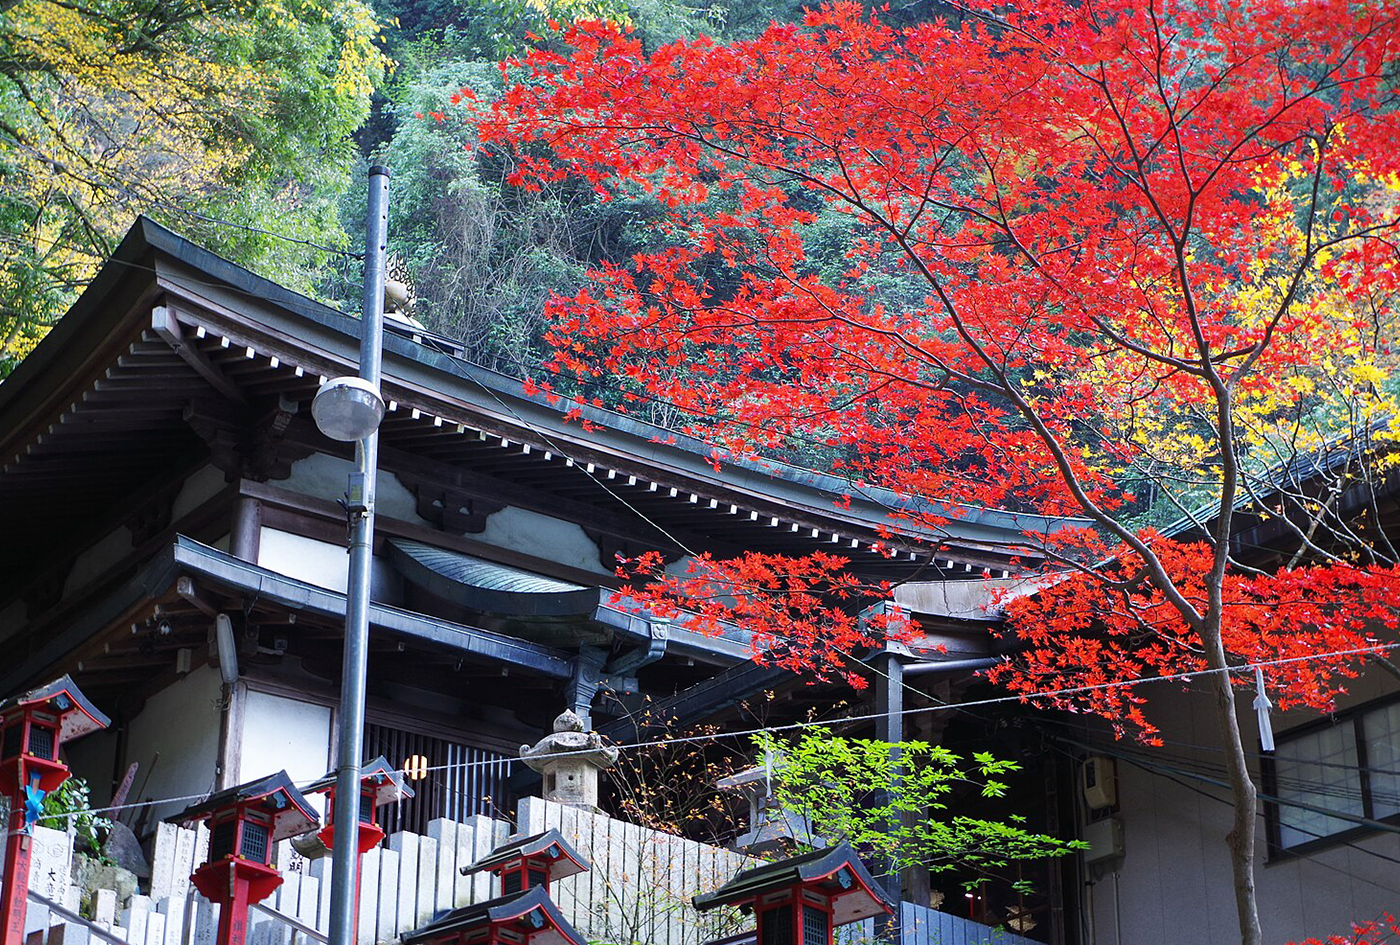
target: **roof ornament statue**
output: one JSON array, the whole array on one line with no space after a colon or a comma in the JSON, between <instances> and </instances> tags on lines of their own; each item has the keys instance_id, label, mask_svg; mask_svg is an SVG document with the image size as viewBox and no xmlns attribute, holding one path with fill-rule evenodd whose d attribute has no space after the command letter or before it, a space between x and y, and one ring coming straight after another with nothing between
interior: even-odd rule
<instances>
[{"instance_id":1,"label":"roof ornament statue","mask_svg":"<svg viewBox=\"0 0 1400 945\"><path fill-rule=\"evenodd\" d=\"M409 268L403 259L396 253L390 253L385 260L385 314L391 319L412 327L424 328L421 322L413 316L413 309L418 301Z\"/></svg>"},{"instance_id":2,"label":"roof ornament statue","mask_svg":"<svg viewBox=\"0 0 1400 945\"><path fill-rule=\"evenodd\" d=\"M586 731L582 717L567 709L554 719L552 733L545 736L535 746L521 745L520 755L528 767L544 775L544 799L588 810L598 811L598 774L615 763L619 753L617 748L606 746L598 732Z\"/></svg>"}]
</instances>

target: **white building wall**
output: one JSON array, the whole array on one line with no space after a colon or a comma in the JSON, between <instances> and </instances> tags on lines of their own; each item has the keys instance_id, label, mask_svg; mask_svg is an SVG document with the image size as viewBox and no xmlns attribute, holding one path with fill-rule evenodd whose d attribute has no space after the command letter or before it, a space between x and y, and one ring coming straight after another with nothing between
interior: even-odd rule
<instances>
[{"instance_id":1,"label":"white building wall","mask_svg":"<svg viewBox=\"0 0 1400 945\"><path fill-rule=\"evenodd\" d=\"M275 483L276 487L299 492L305 495L329 501L340 498L345 494L349 474L355 470L353 462L328 454L316 453L292 464L290 478ZM380 515L418 524L428 524L416 513L417 504L413 494L390 472L381 469L376 482L376 511Z\"/></svg>"},{"instance_id":2,"label":"white building wall","mask_svg":"<svg viewBox=\"0 0 1400 945\"><path fill-rule=\"evenodd\" d=\"M260 532L258 565L273 571L324 588L345 594L348 582L348 553L345 547L263 526Z\"/></svg>"},{"instance_id":3,"label":"white building wall","mask_svg":"<svg viewBox=\"0 0 1400 945\"><path fill-rule=\"evenodd\" d=\"M202 666L147 700L143 710L130 722L123 766L136 761L140 766L134 783L141 792L141 797L135 796L135 788L129 800L140 801L148 798L170 798L204 794L214 789L217 773L217 757L222 715L221 682L217 669ZM181 810L193 801L183 800L155 806L150 819L154 822Z\"/></svg>"},{"instance_id":4,"label":"white building wall","mask_svg":"<svg viewBox=\"0 0 1400 945\"><path fill-rule=\"evenodd\" d=\"M1123 823L1124 855L1117 878L1105 873L1086 890L1085 902L1092 917L1092 928L1085 929L1084 945L1211 945L1238 940L1238 922L1226 838L1232 825L1228 790L1176 773L1153 772L1119 758L1117 762L1119 815ZM1400 859L1400 834L1375 834L1299 857L1268 859L1265 821L1261 801L1256 879L1265 942L1274 945L1348 931L1352 922L1374 919L1383 911L1400 911L1400 868L1363 850ZM1161 691L1153 694L1150 710L1167 743L1159 752L1125 744L1124 749L1147 752L1152 763L1183 770L1193 764L1224 771L1211 697L1197 684L1190 693L1160 683ZM1396 689L1394 681L1372 675L1353 686L1342 707L1365 702ZM1250 693L1241 690L1237 704L1247 752L1258 753L1258 731ZM1310 712L1274 713L1274 727L1279 734L1317 717Z\"/></svg>"},{"instance_id":5,"label":"white building wall","mask_svg":"<svg viewBox=\"0 0 1400 945\"><path fill-rule=\"evenodd\" d=\"M253 689L249 689L243 694L237 784L285 770L295 784L303 785L324 775L330 767L330 754L332 711L330 707Z\"/></svg>"},{"instance_id":6,"label":"white building wall","mask_svg":"<svg viewBox=\"0 0 1400 945\"><path fill-rule=\"evenodd\" d=\"M488 516L484 531L471 538L601 575L612 575L600 562L598 547L577 524L516 507L508 507Z\"/></svg>"},{"instance_id":7,"label":"white building wall","mask_svg":"<svg viewBox=\"0 0 1400 945\"><path fill-rule=\"evenodd\" d=\"M172 503L172 520L177 522L184 516L215 496L227 486L226 476L222 471L211 465L206 465L186 479L179 492Z\"/></svg>"}]
</instances>

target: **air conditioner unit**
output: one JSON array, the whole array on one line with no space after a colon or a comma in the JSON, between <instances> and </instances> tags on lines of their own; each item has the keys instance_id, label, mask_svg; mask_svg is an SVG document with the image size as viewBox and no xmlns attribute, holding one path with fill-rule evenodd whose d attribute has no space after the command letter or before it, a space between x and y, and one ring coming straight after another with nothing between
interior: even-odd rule
<instances>
[{"instance_id":1,"label":"air conditioner unit","mask_svg":"<svg viewBox=\"0 0 1400 945\"><path fill-rule=\"evenodd\" d=\"M1117 803L1115 766L1112 759L1102 756L1090 756L1084 761L1081 771L1082 789L1085 802L1089 810L1100 810L1114 807Z\"/></svg>"}]
</instances>

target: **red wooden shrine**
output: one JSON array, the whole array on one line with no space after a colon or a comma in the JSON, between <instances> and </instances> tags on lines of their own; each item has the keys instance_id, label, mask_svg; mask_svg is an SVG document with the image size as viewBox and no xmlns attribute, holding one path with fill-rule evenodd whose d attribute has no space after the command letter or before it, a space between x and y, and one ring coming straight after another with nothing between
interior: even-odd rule
<instances>
[{"instance_id":1,"label":"red wooden shrine","mask_svg":"<svg viewBox=\"0 0 1400 945\"><path fill-rule=\"evenodd\" d=\"M402 773L381 756L361 765L359 813L356 829L356 843L359 856L376 846L384 837L386 833L379 824L378 811L383 805L414 797L414 791L406 784ZM335 848L336 825L334 821L334 806L337 774L333 771L309 786L304 793L325 795L327 799L326 822L317 835L329 851Z\"/></svg>"},{"instance_id":2,"label":"red wooden shrine","mask_svg":"<svg viewBox=\"0 0 1400 945\"><path fill-rule=\"evenodd\" d=\"M428 925L403 935L402 945L586 945L586 941L565 919L549 896L544 886L540 885L525 891L456 909Z\"/></svg>"},{"instance_id":3,"label":"red wooden shrine","mask_svg":"<svg viewBox=\"0 0 1400 945\"><path fill-rule=\"evenodd\" d=\"M274 843L315 829L319 822L309 804L283 771L269 777L221 791L168 820L185 825L206 821L210 832L209 851L205 864L192 874L192 882L205 897L221 906L217 940L220 945L243 945L247 929L247 915L250 905L266 899L283 881L279 871L270 865Z\"/></svg>"},{"instance_id":4,"label":"red wooden shrine","mask_svg":"<svg viewBox=\"0 0 1400 945\"><path fill-rule=\"evenodd\" d=\"M23 945L32 844L31 828L40 813L43 798L69 778L69 770L59 757L59 748L68 741L107 727L111 721L88 701L67 675L49 684L0 703L0 790L9 800L3 881L0 885L0 915L4 924L0 931L0 945Z\"/></svg>"},{"instance_id":5,"label":"red wooden shrine","mask_svg":"<svg viewBox=\"0 0 1400 945\"><path fill-rule=\"evenodd\" d=\"M509 839L485 858L469 866L460 868L461 875L469 875L479 872L489 872L498 877L502 896L509 895L542 886L548 895L551 882L588 870L590 866L587 860L572 847L555 828L540 834Z\"/></svg>"},{"instance_id":6,"label":"red wooden shrine","mask_svg":"<svg viewBox=\"0 0 1400 945\"><path fill-rule=\"evenodd\" d=\"M413 790L406 784L402 772L390 765L383 755L361 765L360 794L355 838L356 846L356 859L355 906L352 913L354 930L358 930L361 863L363 855L382 841L386 833L379 824L378 810L385 805L415 796ZM316 835L328 850L334 850L336 831L334 814L337 773L333 771L307 787L307 794L323 794L327 799L326 824Z\"/></svg>"},{"instance_id":7,"label":"red wooden shrine","mask_svg":"<svg viewBox=\"0 0 1400 945\"><path fill-rule=\"evenodd\" d=\"M403 945L583 945L584 940L558 910L550 896L550 882L588 870L590 864L554 829L540 834L509 839L485 858L459 871L464 875L488 871L500 879L503 893L496 898L457 909L403 936Z\"/></svg>"},{"instance_id":8,"label":"red wooden shrine","mask_svg":"<svg viewBox=\"0 0 1400 945\"><path fill-rule=\"evenodd\" d=\"M832 945L835 927L894 912L849 844L843 844L744 870L718 890L694 898L695 909L702 911L728 905L755 913L757 922L757 945Z\"/></svg>"}]
</instances>

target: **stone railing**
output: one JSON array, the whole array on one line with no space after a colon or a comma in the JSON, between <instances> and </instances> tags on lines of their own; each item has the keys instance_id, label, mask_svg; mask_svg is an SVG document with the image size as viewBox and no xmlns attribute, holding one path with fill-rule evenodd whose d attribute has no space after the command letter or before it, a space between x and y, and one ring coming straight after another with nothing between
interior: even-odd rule
<instances>
[{"instance_id":1,"label":"stone railing","mask_svg":"<svg viewBox=\"0 0 1400 945\"><path fill-rule=\"evenodd\" d=\"M518 808L519 833L534 834L554 827L591 862L591 870L556 882L551 891L563 914L589 942L616 945L702 945L752 926L732 912L698 913L689 905L692 896L719 886L753 860L743 855L537 798L525 798ZM98 889L87 903L73 880L73 846L69 834L35 827L30 889L62 908L66 917L31 899L26 926L29 945L111 945L113 939L132 945L213 945L219 909L191 887L189 876L204 860L208 832L161 824L155 842L149 891L120 901L116 890ZM433 821L426 836L400 831L362 858L358 945L390 942L444 911L497 895L490 875L461 876L459 870L485 856L513 830L510 824L478 815L467 822ZM286 842L278 845L275 863L285 878L277 892L249 915L248 945L315 945L329 927L329 857L305 859ZM1030 940L905 902L902 915L903 945L1035 945ZM873 941L873 923L843 929L843 944ZM81 908L86 921L73 920Z\"/></svg>"}]
</instances>

